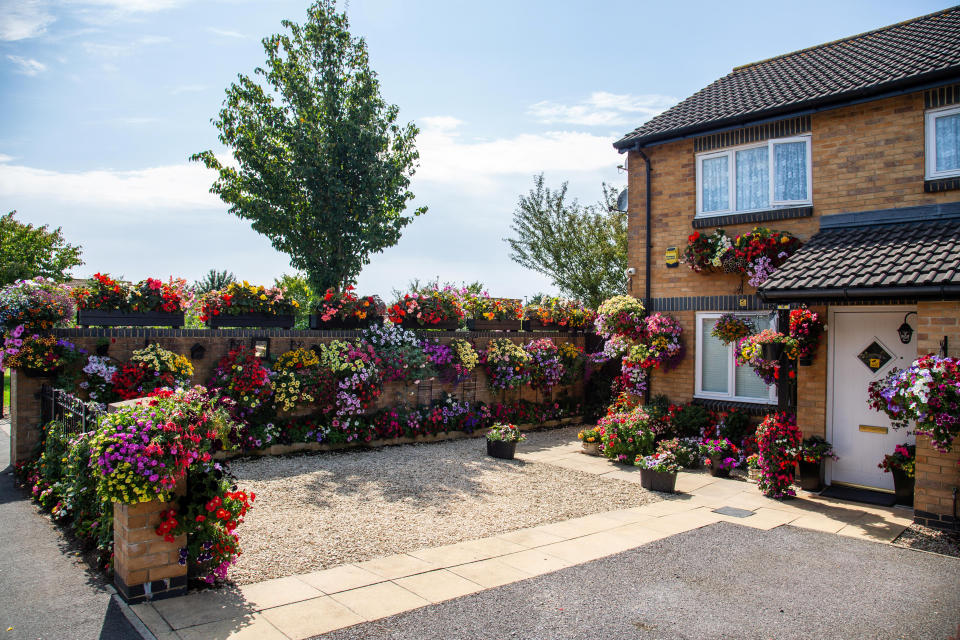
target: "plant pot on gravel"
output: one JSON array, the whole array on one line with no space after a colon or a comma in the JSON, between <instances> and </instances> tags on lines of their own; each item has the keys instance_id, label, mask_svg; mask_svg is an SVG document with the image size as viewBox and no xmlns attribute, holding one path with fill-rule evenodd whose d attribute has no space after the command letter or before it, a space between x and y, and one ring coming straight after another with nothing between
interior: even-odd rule
<instances>
[{"instance_id":1,"label":"plant pot on gravel","mask_svg":"<svg viewBox=\"0 0 960 640\"><path fill-rule=\"evenodd\" d=\"M517 426L512 424L499 423L495 423L486 434L487 454L492 457L503 459L514 459L517 443L523 441L527 438L522 434Z\"/></svg>"}]
</instances>

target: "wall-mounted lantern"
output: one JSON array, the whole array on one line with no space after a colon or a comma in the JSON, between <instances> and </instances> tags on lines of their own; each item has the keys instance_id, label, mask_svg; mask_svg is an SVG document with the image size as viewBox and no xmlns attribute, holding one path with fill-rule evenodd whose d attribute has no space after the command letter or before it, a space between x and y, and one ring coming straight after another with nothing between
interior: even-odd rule
<instances>
[{"instance_id":1,"label":"wall-mounted lantern","mask_svg":"<svg viewBox=\"0 0 960 640\"><path fill-rule=\"evenodd\" d=\"M907 323L907 319L911 314L916 315L916 312L909 312L904 316L904 321L897 330L899 335L900 341L904 344L908 344L911 342L914 331L912 327Z\"/></svg>"},{"instance_id":2,"label":"wall-mounted lantern","mask_svg":"<svg viewBox=\"0 0 960 640\"><path fill-rule=\"evenodd\" d=\"M190 356L191 360L203 360L206 350L204 346L199 343L195 343L194 345L190 347Z\"/></svg>"}]
</instances>

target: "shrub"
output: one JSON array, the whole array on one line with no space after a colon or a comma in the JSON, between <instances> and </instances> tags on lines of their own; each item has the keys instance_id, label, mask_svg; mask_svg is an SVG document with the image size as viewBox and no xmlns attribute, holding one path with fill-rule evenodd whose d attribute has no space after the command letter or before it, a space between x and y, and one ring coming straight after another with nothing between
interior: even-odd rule
<instances>
[{"instance_id":1,"label":"shrub","mask_svg":"<svg viewBox=\"0 0 960 640\"><path fill-rule=\"evenodd\" d=\"M669 418L670 432L677 437L690 437L697 438L701 436L702 432L712 424L712 420L709 411L700 405L693 403L680 406L673 405L669 412Z\"/></svg>"}]
</instances>

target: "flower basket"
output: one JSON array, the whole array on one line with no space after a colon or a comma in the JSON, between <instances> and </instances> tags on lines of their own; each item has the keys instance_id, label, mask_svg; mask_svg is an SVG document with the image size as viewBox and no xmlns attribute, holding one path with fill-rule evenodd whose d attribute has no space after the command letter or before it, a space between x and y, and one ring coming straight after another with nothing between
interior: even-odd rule
<instances>
[{"instance_id":1,"label":"flower basket","mask_svg":"<svg viewBox=\"0 0 960 640\"><path fill-rule=\"evenodd\" d=\"M514 459L517 443L516 441L499 441L487 440L487 454L492 457L502 459Z\"/></svg>"},{"instance_id":2,"label":"flower basket","mask_svg":"<svg viewBox=\"0 0 960 640\"><path fill-rule=\"evenodd\" d=\"M183 311L171 312L158 311L138 312L112 311L102 310L82 310L77 311L77 324L83 327L96 326L120 326L143 327L157 326L179 328L184 325L184 315Z\"/></svg>"},{"instance_id":3,"label":"flower basket","mask_svg":"<svg viewBox=\"0 0 960 640\"><path fill-rule=\"evenodd\" d=\"M595 456L600 456L599 446L599 442L583 442L582 445L583 452L588 455Z\"/></svg>"},{"instance_id":4,"label":"flower basket","mask_svg":"<svg viewBox=\"0 0 960 640\"><path fill-rule=\"evenodd\" d=\"M566 326L562 326L552 323L548 324L537 318L532 318L525 321L524 328L531 331L546 331L563 332L565 333L575 331L571 328Z\"/></svg>"},{"instance_id":5,"label":"flower basket","mask_svg":"<svg viewBox=\"0 0 960 640\"><path fill-rule=\"evenodd\" d=\"M822 461L818 462L807 462L801 461L798 463L800 476L800 488L806 491L814 492L822 490Z\"/></svg>"},{"instance_id":6,"label":"flower basket","mask_svg":"<svg viewBox=\"0 0 960 640\"><path fill-rule=\"evenodd\" d=\"M295 316L291 314L276 315L264 313L242 313L238 314L222 314L210 316L207 321L208 328L214 329L228 327L247 327L292 329L295 323Z\"/></svg>"},{"instance_id":7,"label":"flower basket","mask_svg":"<svg viewBox=\"0 0 960 640\"><path fill-rule=\"evenodd\" d=\"M459 326L459 320L455 319L445 320L432 324L422 324L415 318L404 318L401 324L402 327L409 329L424 329L437 330L456 331Z\"/></svg>"},{"instance_id":8,"label":"flower basket","mask_svg":"<svg viewBox=\"0 0 960 640\"><path fill-rule=\"evenodd\" d=\"M646 489L666 493L674 493L678 474L674 473L660 472L647 469L640 469L641 486Z\"/></svg>"},{"instance_id":9,"label":"flower basket","mask_svg":"<svg viewBox=\"0 0 960 640\"><path fill-rule=\"evenodd\" d=\"M467 322L467 328L471 331L520 331L522 321L513 319L469 319Z\"/></svg>"},{"instance_id":10,"label":"flower basket","mask_svg":"<svg viewBox=\"0 0 960 640\"><path fill-rule=\"evenodd\" d=\"M908 476L904 470L895 468L890 470L893 476L895 490L895 499L897 505L913 506L915 482L915 477Z\"/></svg>"},{"instance_id":11,"label":"flower basket","mask_svg":"<svg viewBox=\"0 0 960 640\"><path fill-rule=\"evenodd\" d=\"M372 316L362 319L354 317L344 318L335 317L323 322L321 314L310 314L310 330L359 330L364 329L370 326L376 321L382 320L381 318Z\"/></svg>"},{"instance_id":12,"label":"flower basket","mask_svg":"<svg viewBox=\"0 0 960 640\"><path fill-rule=\"evenodd\" d=\"M761 352L763 360L775 361L779 360L783 352L783 344L776 342L765 342L761 344Z\"/></svg>"}]
</instances>

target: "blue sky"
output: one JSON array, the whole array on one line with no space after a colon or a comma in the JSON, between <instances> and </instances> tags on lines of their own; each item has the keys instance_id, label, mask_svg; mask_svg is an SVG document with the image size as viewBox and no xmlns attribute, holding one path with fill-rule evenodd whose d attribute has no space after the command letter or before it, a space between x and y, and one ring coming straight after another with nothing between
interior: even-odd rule
<instances>
[{"instance_id":1,"label":"blue sky","mask_svg":"<svg viewBox=\"0 0 960 640\"><path fill-rule=\"evenodd\" d=\"M587 203L599 199L601 182L625 186L612 140L739 65L883 26L951 6L949 2L805 2L799 12L795 3L492 1L488 2L352 0L347 7L353 33L366 39L385 99L400 106L400 120L418 123L421 163L413 182L414 206L428 205L430 211L410 225L398 245L374 257L359 279L361 291L386 295L412 278L485 282L493 295L519 297L551 289L547 280L511 262L504 242L518 197L530 188L533 174L543 171L552 187L568 179L572 195ZM101 270L133 279L174 274L194 280L211 268L228 269L243 279L267 283L290 268L286 259L207 191L213 174L185 158L208 147L222 154L212 123L228 85L239 73L250 74L264 59L260 38L279 31L282 18L303 21L308 2L285 0L0 0L0 210L18 209L21 220L62 227L69 240L83 245L86 264L73 272L79 277Z\"/></svg>"}]
</instances>

